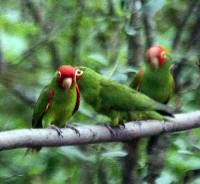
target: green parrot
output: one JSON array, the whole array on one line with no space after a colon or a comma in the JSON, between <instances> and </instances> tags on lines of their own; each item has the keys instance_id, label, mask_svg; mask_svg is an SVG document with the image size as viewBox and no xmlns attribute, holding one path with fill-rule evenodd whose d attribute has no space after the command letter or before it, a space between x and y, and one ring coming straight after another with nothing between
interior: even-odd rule
<instances>
[{"instance_id":1,"label":"green parrot","mask_svg":"<svg viewBox=\"0 0 200 184\"><path fill-rule=\"evenodd\" d=\"M55 76L50 83L41 92L34 109L32 120L32 127L35 128L42 128L47 127L52 124L53 124L59 127L65 125L66 121L70 119L73 114L78 110L80 101L80 92L77 84L77 80L80 78L83 73L82 71L71 66L67 65L63 65L58 68L58 69Z\"/></svg>"},{"instance_id":2,"label":"green parrot","mask_svg":"<svg viewBox=\"0 0 200 184\"><path fill-rule=\"evenodd\" d=\"M144 70L140 69L133 80L130 85L132 88L137 90L147 95L158 102L166 104L168 102L172 95L174 90L174 82L173 77L170 70L171 68L171 58L167 50L162 46L157 45L150 47L147 51L147 63L146 61ZM166 120L167 118L163 116L160 116L158 113L150 111L152 112L148 112L144 113L139 112L132 114L131 119L134 120L144 120L149 119Z\"/></svg>"},{"instance_id":3,"label":"green parrot","mask_svg":"<svg viewBox=\"0 0 200 184\"><path fill-rule=\"evenodd\" d=\"M173 77L171 73L171 68L172 64L171 62L171 58L167 50L163 47L158 45L154 45L147 50L146 57L147 57L144 70L140 69L136 76L130 85L134 89L147 95L153 99L163 104L167 104L171 97L172 97L175 85ZM161 171L163 162L163 159L160 158L162 152L165 152L163 147L160 147L159 144L164 145L168 138L167 136L161 137L156 135L151 137L148 141L147 147L148 159L148 166L147 166L149 174L147 178L153 176L154 181ZM149 119L158 119L158 116L149 116L148 114ZM139 144L139 139L134 140L134 145ZM158 159L158 162L155 161L155 155L157 155L156 159ZM133 145L129 144L130 148ZM141 119L145 119L143 116Z\"/></svg>"},{"instance_id":4,"label":"green parrot","mask_svg":"<svg viewBox=\"0 0 200 184\"><path fill-rule=\"evenodd\" d=\"M142 111L155 111L161 114L168 115L172 115L168 107L155 101L147 96L125 85L119 83L115 81L109 79L101 75L93 70L89 68L80 66L76 68L84 72L83 73L79 81L77 81L79 87L82 95L86 102L88 103L99 113L106 115L111 118L111 125L117 125L124 122L121 120L127 120L127 112Z\"/></svg>"},{"instance_id":5,"label":"green parrot","mask_svg":"<svg viewBox=\"0 0 200 184\"><path fill-rule=\"evenodd\" d=\"M150 47L147 51L147 63L146 61L144 70L140 69L136 76L130 85L133 88L147 95L157 101L165 104L169 101L173 93L174 89L174 82L173 77L170 70L171 68L171 58L167 51L164 47L157 45Z\"/></svg>"},{"instance_id":6,"label":"green parrot","mask_svg":"<svg viewBox=\"0 0 200 184\"><path fill-rule=\"evenodd\" d=\"M76 81L80 78L83 73L82 71L73 67L69 65L61 65L56 72L56 74L48 85L41 92L34 109L32 120L32 128L40 128L51 127L55 129L60 136L61 132L58 127L64 126L65 124L79 108L80 98L80 92ZM38 150L41 148L37 148Z\"/></svg>"}]
</instances>

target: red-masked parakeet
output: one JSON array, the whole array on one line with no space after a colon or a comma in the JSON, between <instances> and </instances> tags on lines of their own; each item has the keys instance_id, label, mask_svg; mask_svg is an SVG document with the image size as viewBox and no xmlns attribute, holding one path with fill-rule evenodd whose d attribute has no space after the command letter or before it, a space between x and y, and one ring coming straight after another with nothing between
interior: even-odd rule
<instances>
[{"instance_id":1,"label":"red-masked parakeet","mask_svg":"<svg viewBox=\"0 0 200 184\"><path fill-rule=\"evenodd\" d=\"M146 57L147 57L144 69L139 70L139 71L134 79L131 84L131 87L149 96L155 100L161 103L166 104L170 99L173 93L174 89L174 82L173 77L170 70L172 65L171 58L168 52L164 47L157 45L151 47L147 50ZM148 158L148 173L147 180L149 181L153 178L154 181L159 174L162 168L163 160L163 152L165 152L164 147L159 145L167 145L167 138L166 136L159 138L161 136L152 136L149 140L147 147L147 151L149 155ZM137 139L134 145L139 144ZM152 116L150 119L157 119ZM145 118L140 118L143 119Z\"/></svg>"},{"instance_id":2,"label":"red-masked parakeet","mask_svg":"<svg viewBox=\"0 0 200 184\"><path fill-rule=\"evenodd\" d=\"M83 74L78 82L78 85L81 91L81 95L84 97L85 101L91 105L98 113L104 114L111 118L112 122L112 125L118 125L124 117L121 117L125 114L129 112L140 111L156 111L162 114L171 115L171 114L166 106L157 102L145 95L125 85L119 83L115 81L109 79L103 76L91 69L86 67L76 67L83 72Z\"/></svg>"},{"instance_id":3,"label":"red-masked parakeet","mask_svg":"<svg viewBox=\"0 0 200 184\"><path fill-rule=\"evenodd\" d=\"M173 94L174 86L174 82L173 77L170 70L172 64L171 62L171 58L167 51L164 47L155 45L149 48L146 53L147 57L145 65L145 68L140 70L139 71L134 79L131 84L131 87L147 95L157 101L161 103L167 103L172 95Z\"/></svg>"},{"instance_id":4,"label":"red-masked parakeet","mask_svg":"<svg viewBox=\"0 0 200 184\"><path fill-rule=\"evenodd\" d=\"M80 94L79 89L77 84L77 80L80 78L83 73L82 71L71 66L67 65L63 65L56 70L56 74L48 85L42 90L35 106L32 121L32 127L35 128L44 128L50 126L51 126L56 129L59 134L59 128L57 128L65 125L66 121L68 121L77 110L78 110L80 101Z\"/></svg>"}]
</instances>

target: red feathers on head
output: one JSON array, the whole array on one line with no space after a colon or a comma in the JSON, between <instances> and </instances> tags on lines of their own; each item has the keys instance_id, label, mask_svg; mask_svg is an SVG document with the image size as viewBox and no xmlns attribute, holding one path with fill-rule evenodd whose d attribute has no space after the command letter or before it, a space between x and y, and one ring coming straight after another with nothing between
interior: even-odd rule
<instances>
[{"instance_id":1,"label":"red feathers on head","mask_svg":"<svg viewBox=\"0 0 200 184\"><path fill-rule=\"evenodd\" d=\"M76 76L76 68L73 67L69 65L63 65L59 67L57 71L57 81L59 86L62 86L63 79L67 78L71 78L72 80L72 84L74 84Z\"/></svg>"},{"instance_id":2,"label":"red feathers on head","mask_svg":"<svg viewBox=\"0 0 200 184\"><path fill-rule=\"evenodd\" d=\"M75 76L76 68L73 67L69 65L63 65L58 68L58 72L60 72L61 76L61 77L66 78L71 77L69 78L74 78Z\"/></svg>"},{"instance_id":3,"label":"red feathers on head","mask_svg":"<svg viewBox=\"0 0 200 184\"><path fill-rule=\"evenodd\" d=\"M163 63L166 59L165 57L165 53L169 52L162 46L158 45L155 45L153 46L148 49L146 54L148 59L148 62L151 62L151 58L156 57L158 59L159 63L159 65Z\"/></svg>"}]
</instances>

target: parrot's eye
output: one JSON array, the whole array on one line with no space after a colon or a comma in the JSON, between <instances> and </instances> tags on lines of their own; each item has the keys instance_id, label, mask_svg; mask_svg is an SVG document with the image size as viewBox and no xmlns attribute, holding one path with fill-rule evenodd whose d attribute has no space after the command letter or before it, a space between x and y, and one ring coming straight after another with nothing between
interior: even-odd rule
<instances>
[{"instance_id":1,"label":"parrot's eye","mask_svg":"<svg viewBox=\"0 0 200 184\"><path fill-rule=\"evenodd\" d=\"M58 79L61 78L61 72L59 71L57 71L57 75L56 73Z\"/></svg>"},{"instance_id":2,"label":"parrot's eye","mask_svg":"<svg viewBox=\"0 0 200 184\"><path fill-rule=\"evenodd\" d=\"M76 76L80 77L83 73L83 71L78 69L76 71Z\"/></svg>"},{"instance_id":3,"label":"parrot's eye","mask_svg":"<svg viewBox=\"0 0 200 184\"><path fill-rule=\"evenodd\" d=\"M166 58L166 53L163 51L161 54L162 59L163 58Z\"/></svg>"}]
</instances>

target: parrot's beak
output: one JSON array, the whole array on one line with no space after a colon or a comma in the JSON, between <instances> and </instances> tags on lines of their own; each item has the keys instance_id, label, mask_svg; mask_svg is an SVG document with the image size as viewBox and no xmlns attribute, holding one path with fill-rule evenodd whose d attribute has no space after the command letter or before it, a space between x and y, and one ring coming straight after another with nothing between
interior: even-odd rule
<instances>
[{"instance_id":1,"label":"parrot's beak","mask_svg":"<svg viewBox=\"0 0 200 184\"><path fill-rule=\"evenodd\" d=\"M151 57L151 62L153 67L156 69L158 69L159 65L159 62L157 57L153 57L152 59Z\"/></svg>"},{"instance_id":2,"label":"parrot's beak","mask_svg":"<svg viewBox=\"0 0 200 184\"><path fill-rule=\"evenodd\" d=\"M72 83L72 78L67 78L63 79L63 80L62 84L65 89L67 90L71 87Z\"/></svg>"}]
</instances>

